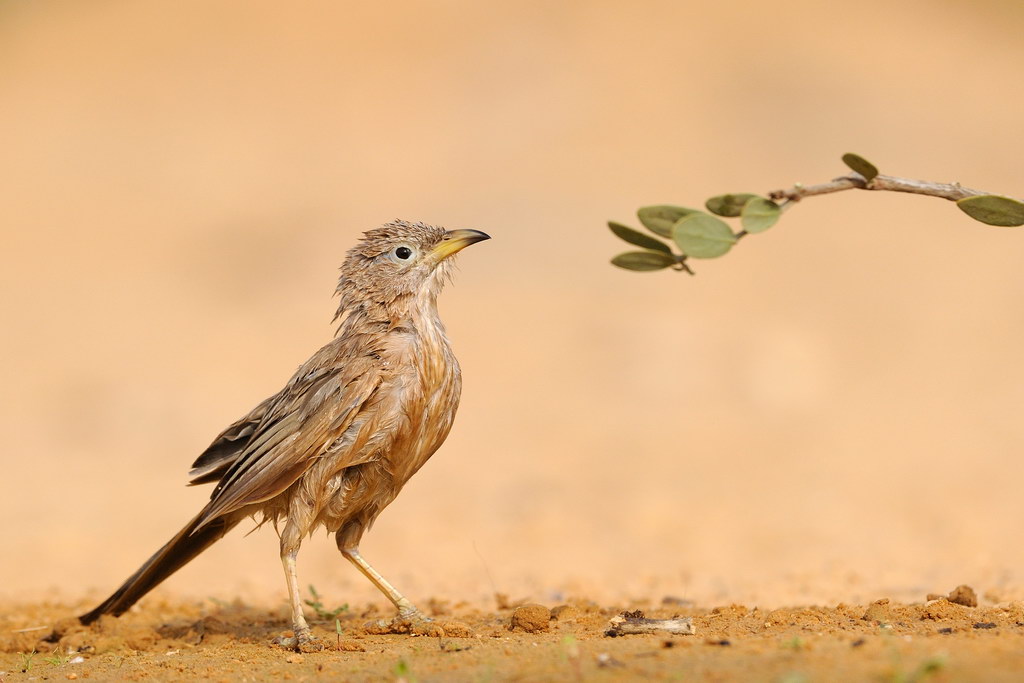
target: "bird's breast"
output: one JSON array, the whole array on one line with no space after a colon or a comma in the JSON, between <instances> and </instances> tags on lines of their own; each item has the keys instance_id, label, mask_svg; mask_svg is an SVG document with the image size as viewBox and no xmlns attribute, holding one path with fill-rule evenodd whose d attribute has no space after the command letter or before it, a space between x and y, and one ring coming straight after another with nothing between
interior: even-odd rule
<instances>
[{"instance_id":1,"label":"bird's breast","mask_svg":"<svg viewBox=\"0 0 1024 683\"><path fill-rule=\"evenodd\" d=\"M381 454L382 463L391 473L398 487L404 484L442 444L451 429L461 394L461 374L459 366L440 324L419 326L414 332L395 340L401 347L402 360L396 365L402 368L401 374L389 387L394 394L390 402L401 416L389 448Z\"/></svg>"}]
</instances>

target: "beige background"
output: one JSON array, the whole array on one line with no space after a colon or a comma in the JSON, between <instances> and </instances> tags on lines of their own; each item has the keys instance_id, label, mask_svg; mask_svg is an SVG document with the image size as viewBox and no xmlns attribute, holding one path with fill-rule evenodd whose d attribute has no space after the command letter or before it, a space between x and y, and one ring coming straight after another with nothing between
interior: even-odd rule
<instances>
[{"instance_id":1,"label":"beige background","mask_svg":"<svg viewBox=\"0 0 1024 683\"><path fill-rule=\"evenodd\" d=\"M487 230L495 239L466 251L441 307L465 373L464 403L450 440L367 535L363 552L413 597L483 598L495 589L545 600L560 591L608 600L675 594L706 605L738 600L772 604L922 596L964 582L1002 598L1024 596L1022 524L1024 232L979 225L942 200L859 192L808 201L721 261L697 263L698 275L626 273L607 265L621 247L603 225L649 203L696 204L712 194L822 181L841 173L840 154L856 150L892 173L1024 195L1021 4L1010 1L704 3L524 2L507 3L49 2L6 0L0 6L0 270L3 458L0 593L7 597L97 598L114 587L201 506L209 489L184 489L186 467L221 428L281 385L305 357L330 337L334 270L360 231L395 217ZM285 593L272 530L245 537L238 531L163 586L164 594L281 602ZM375 595L319 533L300 554L301 576L336 603Z\"/></svg>"}]
</instances>

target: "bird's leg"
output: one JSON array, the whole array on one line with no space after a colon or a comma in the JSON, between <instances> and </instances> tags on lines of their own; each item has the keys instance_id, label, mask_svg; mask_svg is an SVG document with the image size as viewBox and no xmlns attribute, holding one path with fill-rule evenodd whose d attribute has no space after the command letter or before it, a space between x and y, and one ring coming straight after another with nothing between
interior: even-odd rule
<instances>
[{"instance_id":1,"label":"bird's leg","mask_svg":"<svg viewBox=\"0 0 1024 683\"><path fill-rule=\"evenodd\" d=\"M342 554L382 592L386 595L399 611L399 616L403 618L424 618L421 612L364 559L359 552L358 547L340 549Z\"/></svg>"},{"instance_id":2,"label":"bird's leg","mask_svg":"<svg viewBox=\"0 0 1024 683\"><path fill-rule=\"evenodd\" d=\"M302 609L296 565L296 560L298 549L298 542L291 543L286 540L291 536L286 529L281 539L281 558L285 573L292 613L293 637L277 637L274 642L285 647L301 650L306 649L318 649L316 640L312 635Z\"/></svg>"},{"instance_id":3,"label":"bird's leg","mask_svg":"<svg viewBox=\"0 0 1024 683\"><path fill-rule=\"evenodd\" d=\"M304 635L308 637L310 630L305 618L301 604L296 564L297 553L293 551L282 554L281 558L285 572L292 615L292 623L296 636Z\"/></svg>"},{"instance_id":4,"label":"bird's leg","mask_svg":"<svg viewBox=\"0 0 1024 683\"><path fill-rule=\"evenodd\" d=\"M374 624L372 628L387 632L405 632L428 635L443 635L443 631L421 612L362 557L357 546L340 548L343 556L355 565L357 569L367 577L381 592L385 594L398 610L398 617L390 623L386 621Z\"/></svg>"}]
</instances>

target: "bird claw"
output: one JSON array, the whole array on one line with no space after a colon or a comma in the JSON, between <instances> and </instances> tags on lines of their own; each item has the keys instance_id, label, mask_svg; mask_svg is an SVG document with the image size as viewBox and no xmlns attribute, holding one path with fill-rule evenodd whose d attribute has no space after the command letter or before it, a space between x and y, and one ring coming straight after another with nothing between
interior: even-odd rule
<instances>
[{"instance_id":1,"label":"bird claw","mask_svg":"<svg viewBox=\"0 0 1024 683\"><path fill-rule=\"evenodd\" d=\"M286 649L293 650L302 653L316 652L324 649L325 645L312 635L308 627L294 630L295 635L289 637L283 636L279 636L273 639L272 643Z\"/></svg>"},{"instance_id":2,"label":"bird claw","mask_svg":"<svg viewBox=\"0 0 1024 683\"><path fill-rule=\"evenodd\" d=\"M419 635L433 637L441 637L445 635L444 630L430 618L422 614L418 609L400 611L398 615L391 620L383 619L369 622L364 627L367 632L375 635L400 634Z\"/></svg>"}]
</instances>

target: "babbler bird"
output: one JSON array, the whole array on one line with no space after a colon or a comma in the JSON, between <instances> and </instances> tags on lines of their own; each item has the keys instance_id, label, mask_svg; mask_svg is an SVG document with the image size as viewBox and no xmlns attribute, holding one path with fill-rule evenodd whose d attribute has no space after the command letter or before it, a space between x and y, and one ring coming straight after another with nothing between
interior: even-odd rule
<instances>
[{"instance_id":1,"label":"babbler bird","mask_svg":"<svg viewBox=\"0 0 1024 683\"><path fill-rule=\"evenodd\" d=\"M335 293L341 298L335 319L339 324L335 338L306 361L283 388L222 432L192 465L190 485L217 482L207 506L101 604L78 620L87 625L105 614L118 615L224 535L244 518L257 515L277 528L291 606L294 638L278 642L301 647L314 641L302 610L295 561L302 539L320 525L335 533L339 551L394 603L402 620L422 620L424 616L360 555L358 547L362 534L448 436L460 398L461 373L436 307L436 298L451 273L453 254L490 236L477 230L453 230L397 220L371 231L346 256Z\"/></svg>"}]
</instances>

